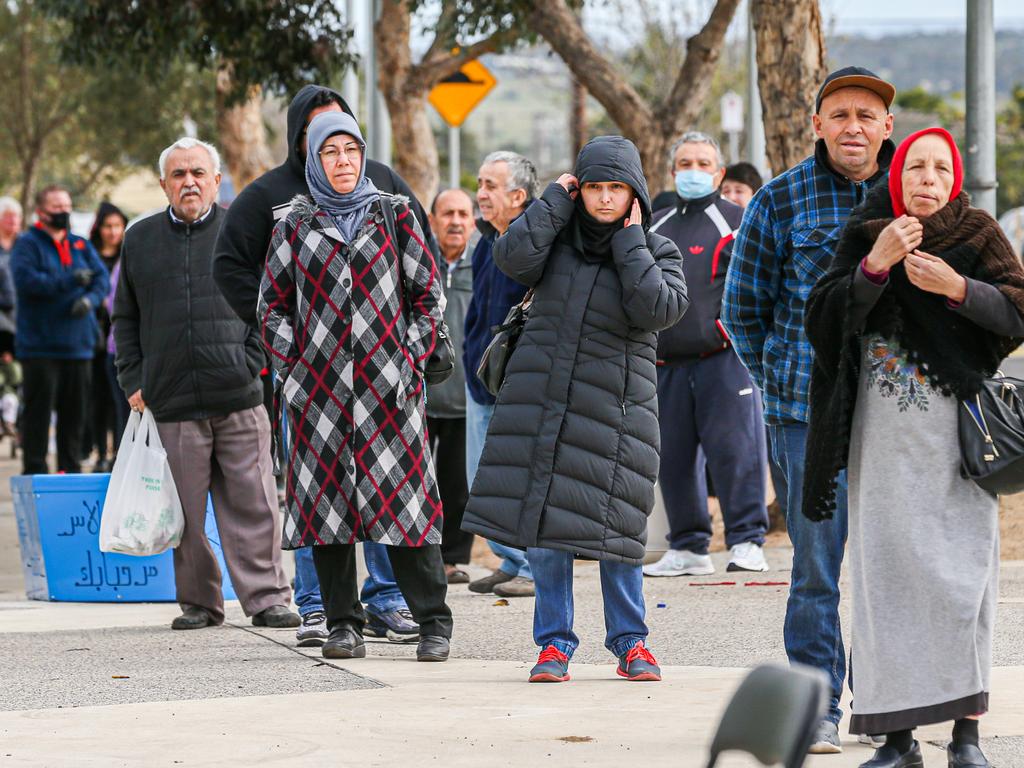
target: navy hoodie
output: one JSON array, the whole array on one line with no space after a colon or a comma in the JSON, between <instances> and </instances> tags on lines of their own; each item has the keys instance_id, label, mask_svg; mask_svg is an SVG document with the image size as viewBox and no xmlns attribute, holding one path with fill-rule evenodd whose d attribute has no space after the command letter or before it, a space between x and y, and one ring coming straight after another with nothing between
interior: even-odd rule
<instances>
[{"instance_id":1,"label":"navy hoodie","mask_svg":"<svg viewBox=\"0 0 1024 768\"><path fill-rule=\"evenodd\" d=\"M305 157L301 147L307 118L319 92L328 92L346 113L354 114L338 92L321 86L307 85L296 94L289 107L287 117L288 156L284 163L262 175L247 186L229 207L215 247L213 268L214 278L223 295L237 315L253 327L257 326L257 302L267 254L274 226L290 213L292 200L298 195L309 195L305 174ZM404 180L386 165L367 158L364 172L380 191L406 196L426 238L426 243L437 258L438 251L426 213Z\"/></svg>"},{"instance_id":2,"label":"navy hoodie","mask_svg":"<svg viewBox=\"0 0 1024 768\"><path fill-rule=\"evenodd\" d=\"M676 325L659 333L658 354L659 362L667 365L689 362L725 349L729 346L728 337L719 319L725 282L735 233L742 219L743 209L721 197L717 191L705 197L687 201L677 197L675 206L654 213L652 231L673 240L681 252L690 302L688 313Z\"/></svg>"},{"instance_id":3,"label":"navy hoodie","mask_svg":"<svg viewBox=\"0 0 1024 768\"><path fill-rule=\"evenodd\" d=\"M11 253L11 269L17 296L16 356L20 359L34 358L80 360L93 359L99 331L94 311L76 319L71 314L71 308L78 299L84 296L90 300L94 308L99 306L109 293L109 276L106 268L90 242L68 232L72 264L63 267L54 239L45 231L34 226L19 237ZM91 269L93 274L90 284L84 287L75 282L74 271Z\"/></svg>"}]
</instances>

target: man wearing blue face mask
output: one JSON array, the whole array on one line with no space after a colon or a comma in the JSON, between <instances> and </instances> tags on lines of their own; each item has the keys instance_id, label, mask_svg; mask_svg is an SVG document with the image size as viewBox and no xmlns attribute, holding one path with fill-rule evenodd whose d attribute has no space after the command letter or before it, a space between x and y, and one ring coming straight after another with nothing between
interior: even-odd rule
<instances>
[{"instance_id":1,"label":"man wearing blue face mask","mask_svg":"<svg viewBox=\"0 0 1024 768\"><path fill-rule=\"evenodd\" d=\"M767 456L760 397L733 348L719 319L723 291L734 235L744 211L720 196L718 189L726 170L717 142L705 133L687 132L675 143L670 154L677 196L673 206L654 213L652 231L672 239L680 249L691 302L687 315L675 326L660 333L658 348L658 388L662 451L660 485L668 517L670 548L659 561L643 568L647 576L707 575L715 572L708 550L712 532L707 503L706 469L710 471L725 523L727 545L731 550L729 571L764 571L768 569L762 550L768 521L765 499Z\"/></svg>"}]
</instances>

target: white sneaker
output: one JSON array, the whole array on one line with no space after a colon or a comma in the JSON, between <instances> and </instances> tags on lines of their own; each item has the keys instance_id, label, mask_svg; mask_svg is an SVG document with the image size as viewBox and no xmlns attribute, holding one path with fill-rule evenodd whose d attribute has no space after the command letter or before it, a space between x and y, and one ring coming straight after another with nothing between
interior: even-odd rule
<instances>
[{"instance_id":1,"label":"white sneaker","mask_svg":"<svg viewBox=\"0 0 1024 768\"><path fill-rule=\"evenodd\" d=\"M768 571L769 567L765 559L762 547L754 542L744 542L731 548L731 558L726 570L732 572L739 571L762 572Z\"/></svg>"},{"instance_id":2,"label":"white sneaker","mask_svg":"<svg viewBox=\"0 0 1024 768\"><path fill-rule=\"evenodd\" d=\"M655 563L644 565L642 569L644 575L654 577L667 577L687 575L709 575L714 573L715 569L709 555L701 555L685 550L674 550L670 549Z\"/></svg>"},{"instance_id":3,"label":"white sneaker","mask_svg":"<svg viewBox=\"0 0 1024 768\"><path fill-rule=\"evenodd\" d=\"M860 734L858 737L858 742L876 749L880 748L886 744L886 734L876 734L872 735L864 734Z\"/></svg>"}]
</instances>

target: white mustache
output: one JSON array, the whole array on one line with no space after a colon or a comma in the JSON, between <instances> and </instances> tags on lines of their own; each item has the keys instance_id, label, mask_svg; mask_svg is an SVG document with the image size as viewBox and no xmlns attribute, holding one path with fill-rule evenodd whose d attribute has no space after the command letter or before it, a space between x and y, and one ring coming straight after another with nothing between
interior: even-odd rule
<instances>
[{"instance_id":1,"label":"white mustache","mask_svg":"<svg viewBox=\"0 0 1024 768\"><path fill-rule=\"evenodd\" d=\"M201 196L201 189L197 186L192 186L188 187L184 187L179 194L179 198L182 198L186 195L192 193Z\"/></svg>"}]
</instances>

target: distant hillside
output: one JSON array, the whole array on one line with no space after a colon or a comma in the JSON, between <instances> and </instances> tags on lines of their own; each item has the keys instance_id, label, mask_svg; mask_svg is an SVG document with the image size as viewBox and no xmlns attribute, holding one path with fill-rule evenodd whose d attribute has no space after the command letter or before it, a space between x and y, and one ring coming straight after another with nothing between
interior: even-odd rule
<instances>
[{"instance_id":1,"label":"distant hillside","mask_svg":"<svg viewBox=\"0 0 1024 768\"><path fill-rule=\"evenodd\" d=\"M835 37L827 40L829 62L837 67L855 64L865 66L892 81L900 90L920 86L931 92L946 95L965 90L965 35L956 33L904 35L877 38L861 37ZM1005 31L996 34L996 89L999 98L1008 96L1014 84L1024 83L1024 31Z\"/></svg>"}]
</instances>

